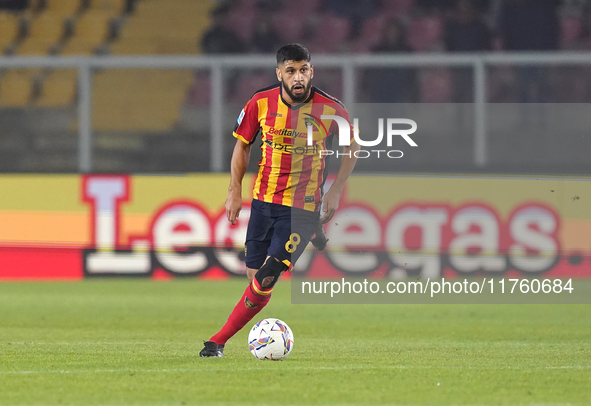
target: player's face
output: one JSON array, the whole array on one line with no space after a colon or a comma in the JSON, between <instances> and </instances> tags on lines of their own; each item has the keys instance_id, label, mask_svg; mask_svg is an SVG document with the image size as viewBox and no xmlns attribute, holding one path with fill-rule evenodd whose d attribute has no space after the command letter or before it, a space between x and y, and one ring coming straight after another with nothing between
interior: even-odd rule
<instances>
[{"instance_id":1,"label":"player's face","mask_svg":"<svg viewBox=\"0 0 591 406\"><path fill-rule=\"evenodd\" d=\"M311 80L313 77L313 68L308 61L292 61L290 60L280 64L276 70L278 80L281 82L284 90L284 94L289 102L299 103L304 101L309 95L311 84Z\"/></svg>"}]
</instances>

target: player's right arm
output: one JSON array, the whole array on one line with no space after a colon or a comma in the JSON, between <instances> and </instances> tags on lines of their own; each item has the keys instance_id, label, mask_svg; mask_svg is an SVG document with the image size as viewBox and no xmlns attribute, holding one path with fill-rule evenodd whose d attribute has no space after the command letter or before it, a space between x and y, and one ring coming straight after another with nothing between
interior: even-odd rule
<instances>
[{"instance_id":1,"label":"player's right arm","mask_svg":"<svg viewBox=\"0 0 591 406\"><path fill-rule=\"evenodd\" d=\"M228 196L225 203L225 207L228 220L234 225L236 222L242 207L242 182L248 166L250 155L251 146L260 128L258 117L258 105L254 97L246 105L239 116L236 123L233 134L237 140L233 151L231 163L231 176L230 185L228 189Z\"/></svg>"},{"instance_id":2,"label":"player's right arm","mask_svg":"<svg viewBox=\"0 0 591 406\"><path fill-rule=\"evenodd\" d=\"M247 144L239 139L236 142L233 152L231 163L231 178L230 185L228 189L228 196L225 203L225 207L228 220L234 225L236 222L242 207L242 181L248 166L250 155L251 144Z\"/></svg>"}]
</instances>

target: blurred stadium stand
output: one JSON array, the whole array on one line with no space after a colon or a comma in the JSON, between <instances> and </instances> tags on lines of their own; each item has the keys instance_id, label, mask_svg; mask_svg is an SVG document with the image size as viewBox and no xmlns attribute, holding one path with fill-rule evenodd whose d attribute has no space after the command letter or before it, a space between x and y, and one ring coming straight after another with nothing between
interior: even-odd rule
<instances>
[{"instance_id":1,"label":"blurred stadium stand","mask_svg":"<svg viewBox=\"0 0 591 406\"><path fill-rule=\"evenodd\" d=\"M306 44L314 55L383 53L391 55L446 52L450 47L446 37L451 22L470 24L477 20L489 28L493 49L501 51L510 41L502 19L512 7L544 3L557 21L557 44L564 50L588 51L591 47L591 7L588 0L496 0L472 2L476 11L468 20L454 1L398 0L303 0L299 1L245 0L223 1L201 0L0 0L0 48L5 56L170 55L186 55L265 52L283 43L297 41ZM209 129L211 74L206 70L104 69L95 72L93 83L94 170L107 172L209 171ZM0 170L7 172L77 172L77 71L72 69L13 68L0 71L0 118L5 129ZM495 103L534 102L587 103L591 98L591 76L589 68L581 65L529 70L507 66L495 66L488 69L488 100ZM359 69L359 78L399 76L405 79L389 82L389 86L399 88L401 96L394 100L383 99L383 90L363 79L357 91L359 102L437 103L470 102L473 93L472 72L460 68L432 67L405 69ZM226 75L224 100L227 106L226 126L229 132L241 107L255 90L275 82L273 67L266 69L230 69ZM315 83L328 92L342 98L344 89L340 70L322 69ZM473 166L437 164L427 157L424 162L412 163L407 170L476 170ZM23 141L11 142L15 134L21 134ZM540 169L523 166L523 173ZM394 23L400 27L397 34L391 28ZM398 36L388 44L388 35Z\"/></svg>"}]
</instances>

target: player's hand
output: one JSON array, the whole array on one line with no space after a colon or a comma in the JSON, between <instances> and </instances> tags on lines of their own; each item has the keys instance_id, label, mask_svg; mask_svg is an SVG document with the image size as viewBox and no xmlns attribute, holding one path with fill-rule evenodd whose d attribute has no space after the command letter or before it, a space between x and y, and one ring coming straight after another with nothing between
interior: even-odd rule
<instances>
[{"instance_id":1,"label":"player's hand","mask_svg":"<svg viewBox=\"0 0 591 406\"><path fill-rule=\"evenodd\" d=\"M331 189L325 195L323 201L323 210L324 214L321 219L322 224L328 223L334 215L339 206L340 194L336 192Z\"/></svg>"},{"instance_id":2,"label":"player's hand","mask_svg":"<svg viewBox=\"0 0 591 406\"><path fill-rule=\"evenodd\" d=\"M229 222L233 225L237 224L237 220L242 207L242 197L240 191L234 191L230 190L228 193L228 196L225 203L226 214Z\"/></svg>"}]
</instances>

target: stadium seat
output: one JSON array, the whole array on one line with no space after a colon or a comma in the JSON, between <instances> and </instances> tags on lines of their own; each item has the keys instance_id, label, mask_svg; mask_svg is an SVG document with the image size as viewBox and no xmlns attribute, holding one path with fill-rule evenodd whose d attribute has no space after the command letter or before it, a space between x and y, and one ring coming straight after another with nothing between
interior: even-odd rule
<instances>
[{"instance_id":1,"label":"stadium seat","mask_svg":"<svg viewBox=\"0 0 591 406\"><path fill-rule=\"evenodd\" d=\"M63 55L70 56L74 55L85 56L89 56L94 54L96 50L98 44L93 42L89 42L82 38L74 38L59 52Z\"/></svg>"},{"instance_id":2,"label":"stadium seat","mask_svg":"<svg viewBox=\"0 0 591 406\"><path fill-rule=\"evenodd\" d=\"M160 132L170 130L177 122L180 116L180 109L193 82L194 76L191 70L108 69L95 75L93 85L93 105L94 109L93 120L94 129L98 131L129 131Z\"/></svg>"},{"instance_id":3,"label":"stadium seat","mask_svg":"<svg viewBox=\"0 0 591 406\"><path fill-rule=\"evenodd\" d=\"M51 53L53 49L53 44L49 44L45 41L40 39L32 38L25 41L21 44L17 50L16 54L20 56L45 55Z\"/></svg>"},{"instance_id":4,"label":"stadium seat","mask_svg":"<svg viewBox=\"0 0 591 406\"><path fill-rule=\"evenodd\" d=\"M180 55L193 54L197 53L199 49L194 38L156 38L152 39L136 38L124 38L112 45L111 49L111 53L117 55Z\"/></svg>"},{"instance_id":5,"label":"stadium seat","mask_svg":"<svg viewBox=\"0 0 591 406\"><path fill-rule=\"evenodd\" d=\"M0 81L0 107L25 107L29 102L32 94L34 77L38 72L38 70L26 69L12 69L4 74Z\"/></svg>"},{"instance_id":6,"label":"stadium seat","mask_svg":"<svg viewBox=\"0 0 591 406\"><path fill-rule=\"evenodd\" d=\"M78 54L87 55L93 53L93 50L107 38L109 33L109 24L111 16L110 12L90 10L81 17L76 23L73 35L62 51L63 54L68 55Z\"/></svg>"},{"instance_id":7,"label":"stadium seat","mask_svg":"<svg viewBox=\"0 0 591 406\"><path fill-rule=\"evenodd\" d=\"M142 38L122 38L111 45L111 53L115 55L153 55L158 53L158 48L154 42L147 41Z\"/></svg>"},{"instance_id":8,"label":"stadium seat","mask_svg":"<svg viewBox=\"0 0 591 406\"><path fill-rule=\"evenodd\" d=\"M568 49L576 47L583 34L583 25L581 20L576 17L566 16L561 18L560 23L560 36L561 48Z\"/></svg>"},{"instance_id":9,"label":"stadium seat","mask_svg":"<svg viewBox=\"0 0 591 406\"><path fill-rule=\"evenodd\" d=\"M58 15L67 16L72 16L76 14L81 8L81 0L46 0L46 4L45 11Z\"/></svg>"},{"instance_id":10,"label":"stadium seat","mask_svg":"<svg viewBox=\"0 0 591 406\"><path fill-rule=\"evenodd\" d=\"M121 30L120 37L112 46L111 52L115 54L194 54L199 52L198 39L207 28L208 22L208 12L212 4L208 1L198 2L183 0L170 0L166 2L148 1L138 3L135 12L129 17L127 22Z\"/></svg>"},{"instance_id":11,"label":"stadium seat","mask_svg":"<svg viewBox=\"0 0 591 406\"><path fill-rule=\"evenodd\" d=\"M493 68L490 68L487 77L487 97L490 102L496 102L500 100L504 97L505 90L508 86L507 83L511 82L512 73L512 67L508 66L498 66Z\"/></svg>"},{"instance_id":12,"label":"stadium seat","mask_svg":"<svg viewBox=\"0 0 591 406\"><path fill-rule=\"evenodd\" d=\"M286 2L285 9L293 13L299 13L307 15L317 12L321 4L321 0L302 0L296 1Z\"/></svg>"},{"instance_id":13,"label":"stadium seat","mask_svg":"<svg viewBox=\"0 0 591 406\"><path fill-rule=\"evenodd\" d=\"M257 90L264 88L276 83L276 79L271 78L269 74L261 73L254 73L240 78L237 85L232 93L232 102L243 105L250 99Z\"/></svg>"},{"instance_id":14,"label":"stadium seat","mask_svg":"<svg viewBox=\"0 0 591 406\"><path fill-rule=\"evenodd\" d=\"M197 74L192 85L188 92L187 101L190 104L198 106L209 106L211 99L211 80L209 74Z\"/></svg>"},{"instance_id":15,"label":"stadium seat","mask_svg":"<svg viewBox=\"0 0 591 406\"><path fill-rule=\"evenodd\" d=\"M429 68L427 69L423 69L420 73L420 102L425 103L442 103L451 102L452 99L453 89L451 74L448 68Z\"/></svg>"},{"instance_id":16,"label":"stadium seat","mask_svg":"<svg viewBox=\"0 0 591 406\"><path fill-rule=\"evenodd\" d=\"M47 76L42 85L41 92L34 104L38 107L47 108L62 107L67 106L73 103L76 97L77 81L77 71L69 69L62 69L54 71Z\"/></svg>"},{"instance_id":17,"label":"stadium seat","mask_svg":"<svg viewBox=\"0 0 591 406\"><path fill-rule=\"evenodd\" d=\"M381 39L381 35L383 31L384 24L389 17L386 15L381 13L373 17L366 19L363 23L360 36L353 45L353 52L358 53L366 53L371 51L376 46L377 46Z\"/></svg>"},{"instance_id":18,"label":"stadium seat","mask_svg":"<svg viewBox=\"0 0 591 406\"><path fill-rule=\"evenodd\" d=\"M64 33L64 16L48 12L44 12L30 23L29 30L29 34L25 40L20 45L16 53L19 55L25 55L46 54L50 51L52 46L58 43L61 39Z\"/></svg>"},{"instance_id":19,"label":"stadium seat","mask_svg":"<svg viewBox=\"0 0 591 406\"><path fill-rule=\"evenodd\" d=\"M414 0L391 0L382 2L383 6L381 10L380 9L380 14L386 15L389 17L398 16L402 17L406 17L410 15L414 4Z\"/></svg>"},{"instance_id":20,"label":"stadium seat","mask_svg":"<svg viewBox=\"0 0 591 406\"><path fill-rule=\"evenodd\" d=\"M156 41L157 47L158 45L157 51L159 54L168 55L185 55L196 54L198 50L197 44L194 37L173 37L171 38L162 38Z\"/></svg>"},{"instance_id":21,"label":"stadium seat","mask_svg":"<svg viewBox=\"0 0 591 406\"><path fill-rule=\"evenodd\" d=\"M228 27L245 43L249 43L252 39L257 18L258 17L255 10L251 9L244 9L237 8L232 11L228 17Z\"/></svg>"},{"instance_id":22,"label":"stadium seat","mask_svg":"<svg viewBox=\"0 0 591 406\"><path fill-rule=\"evenodd\" d=\"M243 12L251 11L256 9L259 3L259 0L236 0L235 7Z\"/></svg>"},{"instance_id":23,"label":"stadium seat","mask_svg":"<svg viewBox=\"0 0 591 406\"><path fill-rule=\"evenodd\" d=\"M330 70L323 72L323 75L315 82L317 87L318 87L332 96L342 100L343 94L343 82L341 73L338 69L336 70Z\"/></svg>"},{"instance_id":24,"label":"stadium seat","mask_svg":"<svg viewBox=\"0 0 591 406\"><path fill-rule=\"evenodd\" d=\"M492 40L492 50L495 51L502 51L503 49L503 42L502 38L498 37L494 37Z\"/></svg>"},{"instance_id":25,"label":"stadium seat","mask_svg":"<svg viewBox=\"0 0 591 406\"><path fill-rule=\"evenodd\" d=\"M437 16L425 16L412 21L410 26L408 39L411 49L418 52L435 51L440 44L443 36L443 20Z\"/></svg>"},{"instance_id":26,"label":"stadium seat","mask_svg":"<svg viewBox=\"0 0 591 406\"><path fill-rule=\"evenodd\" d=\"M199 12L208 16L211 9L215 6L215 2L208 0L199 1L191 0L171 0L159 1L140 1L136 3L136 9L131 18L139 18L152 17L154 18L175 16L181 19L186 19L190 17L195 18ZM162 29L159 27L154 27L157 29Z\"/></svg>"},{"instance_id":27,"label":"stadium seat","mask_svg":"<svg viewBox=\"0 0 591 406\"><path fill-rule=\"evenodd\" d=\"M90 0L89 8L92 10L99 10L113 15L123 13L121 12L125 11L126 0Z\"/></svg>"},{"instance_id":28,"label":"stadium seat","mask_svg":"<svg viewBox=\"0 0 591 406\"><path fill-rule=\"evenodd\" d=\"M45 0L29 0L27 9L22 13L26 16L30 16L33 15L37 13L45 7Z\"/></svg>"},{"instance_id":29,"label":"stadium seat","mask_svg":"<svg viewBox=\"0 0 591 406\"><path fill-rule=\"evenodd\" d=\"M349 36L351 27L348 19L339 17L331 14L324 14L320 19L314 33L314 39L310 46L310 51L318 53L329 53L338 51L340 46L346 42Z\"/></svg>"},{"instance_id":30,"label":"stadium seat","mask_svg":"<svg viewBox=\"0 0 591 406\"><path fill-rule=\"evenodd\" d=\"M272 20L272 24L274 29L278 34L282 42L287 43L300 41L303 35L305 23L305 15L298 13L294 13L290 11L286 10L273 15Z\"/></svg>"},{"instance_id":31,"label":"stadium seat","mask_svg":"<svg viewBox=\"0 0 591 406\"><path fill-rule=\"evenodd\" d=\"M19 22L16 16L12 14L8 13L0 12L0 53L4 51L6 47L10 45L14 42L18 35L19 26Z\"/></svg>"}]
</instances>

